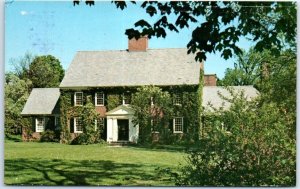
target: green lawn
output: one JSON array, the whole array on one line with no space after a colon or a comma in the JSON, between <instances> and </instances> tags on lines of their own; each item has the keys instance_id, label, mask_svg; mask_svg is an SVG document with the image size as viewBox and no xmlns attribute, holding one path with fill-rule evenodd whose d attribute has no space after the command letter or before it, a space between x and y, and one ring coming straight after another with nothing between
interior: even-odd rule
<instances>
[{"instance_id":1,"label":"green lawn","mask_svg":"<svg viewBox=\"0 0 300 189\"><path fill-rule=\"evenodd\" d=\"M180 150L155 149L135 147L112 147L104 145L66 145L54 143L20 142L16 142L11 140L5 140L5 175L4 182L8 185L117 185L140 186L171 186L175 184L170 178L170 174L167 174L168 170L174 172L180 163L184 163L184 153Z\"/></svg>"}]
</instances>

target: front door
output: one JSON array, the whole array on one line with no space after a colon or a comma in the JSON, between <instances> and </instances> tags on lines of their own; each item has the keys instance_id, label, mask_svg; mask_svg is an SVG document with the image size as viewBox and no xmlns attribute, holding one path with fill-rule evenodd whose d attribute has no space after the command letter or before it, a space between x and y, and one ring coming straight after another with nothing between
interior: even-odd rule
<instances>
[{"instance_id":1,"label":"front door","mask_svg":"<svg viewBox=\"0 0 300 189\"><path fill-rule=\"evenodd\" d=\"M129 139L129 120L127 119L119 119L117 120L118 126L118 140L120 141L125 140L123 141L128 141Z\"/></svg>"}]
</instances>

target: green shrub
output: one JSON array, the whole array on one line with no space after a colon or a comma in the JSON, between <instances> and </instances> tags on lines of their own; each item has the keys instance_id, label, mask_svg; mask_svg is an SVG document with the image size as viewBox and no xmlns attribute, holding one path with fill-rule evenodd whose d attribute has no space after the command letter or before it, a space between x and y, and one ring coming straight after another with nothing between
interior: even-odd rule
<instances>
[{"instance_id":1,"label":"green shrub","mask_svg":"<svg viewBox=\"0 0 300 189\"><path fill-rule=\"evenodd\" d=\"M47 131L42 132L40 140L40 142L58 142L59 140L58 136L57 135L54 131L49 130L45 130Z\"/></svg>"},{"instance_id":2,"label":"green shrub","mask_svg":"<svg viewBox=\"0 0 300 189\"><path fill-rule=\"evenodd\" d=\"M294 125L289 125L285 118L276 104L272 103L262 104L255 100L249 102L239 94L233 94L232 104L229 111L217 110L210 119L207 115L204 125L204 134L197 146L193 147L188 151L187 164L181 169L181 173L176 178L176 184L182 186L281 186L295 186L296 180L296 147L295 138L291 137L288 132Z\"/></svg>"},{"instance_id":3,"label":"green shrub","mask_svg":"<svg viewBox=\"0 0 300 189\"><path fill-rule=\"evenodd\" d=\"M81 133L81 134L72 140L71 145L86 145L90 144L105 143L105 141L99 137L101 136L97 134L89 135L85 133Z\"/></svg>"}]
</instances>

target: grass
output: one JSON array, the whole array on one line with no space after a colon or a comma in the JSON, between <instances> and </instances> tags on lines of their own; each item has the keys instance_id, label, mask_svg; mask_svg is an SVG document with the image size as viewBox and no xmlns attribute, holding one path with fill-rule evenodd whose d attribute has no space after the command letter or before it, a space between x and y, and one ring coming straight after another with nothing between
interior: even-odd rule
<instances>
[{"instance_id":1,"label":"grass","mask_svg":"<svg viewBox=\"0 0 300 189\"><path fill-rule=\"evenodd\" d=\"M81 186L88 185L105 186L109 185L136 186L174 186L174 181L170 178L170 173L175 172L180 163L184 162L184 154L181 149L159 149L136 147L112 147L104 145L67 145L55 143L19 142L12 140L5 140L5 162L4 183L8 185L76 185Z\"/></svg>"}]
</instances>

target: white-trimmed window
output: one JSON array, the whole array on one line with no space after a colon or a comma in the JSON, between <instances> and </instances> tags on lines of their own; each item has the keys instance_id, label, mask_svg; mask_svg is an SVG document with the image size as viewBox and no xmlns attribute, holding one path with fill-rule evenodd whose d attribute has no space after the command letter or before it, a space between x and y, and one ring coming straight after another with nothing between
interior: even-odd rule
<instances>
[{"instance_id":1,"label":"white-trimmed window","mask_svg":"<svg viewBox=\"0 0 300 189\"><path fill-rule=\"evenodd\" d=\"M82 106L83 104L83 92L75 92L74 97L74 105L77 106Z\"/></svg>"},{"instance_id":2,"label":"white-trimmed window","mask_svg":"<svg viewBox=\"0 0 300 189\"><path fill-rule=\"evenodd\" d=\"M183 133L183 117L177 117L173 119L173 132L176 133Z\"/></svg>"},{"instance_id":3,"label":"white-trimmed window","mask_svg":"<svg viewBox=\"0 0 300 189\"><path fill-rule=\"evenodd\" d=\"M74 118L74 133L82 133L83 131L83 125L82 118L78 117Z\"/></svg>"},{"instance_id":4,"label":"white-trimmed window","mask_svg":"<svg viewBox=\"0 0 300 189\"><path fill-rule=\"evenodd\" d=\"M35 120L36 132L43 132L45 129L45 118L43 117L39 118L36 118Z\"/></svg>"},{"instance_id":5,"label":"white-trimmed window","mask_svg":"<svg viewBox=\"0 0 300 189\"><path fill-rule=\"evenodd\" d=\"M104 129L104 118L98 118L100 119L96 119L95 122L95 131L99 129L100 128Z\"/></svg>"},{"instance_id":6,"label":"white-trimmed window","mask_svg":"<svg viewBox=\"0 0 300 189\"><path fill-rule=\"evenodd\" d=\"M95 95L95 105L98 106L104 106L104 93L102 92L96 92Z\"/></svg>"},{"instance_id":7,"label":"white-trimmed window","mask_svg":"<svg viewBox=\"0 0 300 189\"><path fill-rule=\"evenodd\" d=\"M130 94L123 94L122 97L122 103L123 105L127 105L130 104L130 99L131 101Z\"/></svg>"},{"instance_id":8,"label":"white-trimmed window","mask_svg":"<svg viewBox=\"0 0 300 189\"><path fill-rule=\"evenodd\" d=\"M177 93L175 93L174 96L174 104L177 105L181 105L182 104L182 100L181 95L180 95Z\"/></svg>"}]
</instances>

